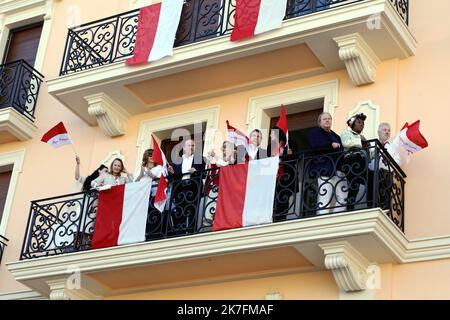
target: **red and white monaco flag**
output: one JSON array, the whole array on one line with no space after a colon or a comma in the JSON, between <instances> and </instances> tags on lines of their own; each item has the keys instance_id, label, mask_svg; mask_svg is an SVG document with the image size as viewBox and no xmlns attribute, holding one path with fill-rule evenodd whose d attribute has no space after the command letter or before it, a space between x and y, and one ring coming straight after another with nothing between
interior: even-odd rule
<instances>
[{"instance_id":1,"label":"red and white monaco flag","mask_svg":"<svg viewBox=\"0 0 450 320\"><path fill-rule=\"evenodd\" d=\"M167 200L167 192L168 184L166 178L165 178L168 174L167 167L168 163L166 158L164 154L160 148L159 145L152 134L153 148L153 153L152 157L154 162L162 166L163 168L163 173L159 179L156 193L154 201L154 205L160 212L164 211L165 204Z\"/></svg>"},{"instance_id":2,"label":"red and white monaco flag","mask_svg":"<svg viewBox=\"0 0 450 320\"><path fill-rule=\"evenodd\" d=\"M234 28L231 35L231 41L235 41L251 37L255 35L276 29L281 27L283 18L286 14L287 1L281 0L236 0L236 8Z\"/></svg>"},{"instance_id":3,"label":"red and white monaco flag","mask_svg":"<svg viewBox=\"0 0 450 320\"><path fill-rule=\"evenodd\" d=\"M282 107L281 114L276 126L282 130L286 137L286 148L288 145L288 141L289 137L288 132L288 127L286 114L284 105L280 106Z\"/></svg>"},{"instance_id":4,"label":"red and white monaco flag","mask_svg":"<svg viewBox=\"0 0 450 320\"><path fill-rule=\"evenodd\" d=\"M72 142L64 125L63 122L60 122L46 133L45 133L41 139L41 141L50 144L52 147L57 148L62 147L60 146L72 144Z\"/></svg>"},{"instance_id":5,"label":"red and white monaco flag","mask_svg":"<svg viewBox=\"0 0 450 320\"><path fill-rule=\"evenodd\" d=\"M279 164L279 157L270 157L259 160L251 160L243 164L221 167L219 177L219 192L213 226L213 231L263 224L272 223L274 194L275 195L276 180Z\"/></svg>"},{"instance_id":6,"label":"red and white monaco flag","mask_svg":"<svg viewBox=\"0 0 450 320\"><path fill-rule=\"evenodd\" d=\"M236 146L243 145L247 151L249 150L249 146L252 142L250 140L247 135L238 129L230 125L228 120L226 121L227 127L227 140L231 142Z\"/></svg>"},{"instance_id":7,"label":"red and white monaco flag","mask_svg":"<svg viewBox=\"0 0 450 320\"><path fill-rule=\"evenodd\" d=\"M407 122L402 129L394 139L394 143L402 147L410 153L414 153L419 151L427 147L428 143L424 136L420 132L420 120L419 120L410 125Z\"/></svg>"},{"instance_id":8,"label":"red and white monaco flag","mask_svg":"<svg viewBox=\"0 0 450 320\"><path fill-rule=\"evenodd\" d=\"M92 247L95 249L127 244L141 242L145 242L145 233L150 194L151 188L151 184L144 180L139 182L115 186L112 187L99 193L97 211L92 242Z\"/></svg>"},{"instance_id":9,"label":"red and white monaco flag","mask_svg":"<svg viewBox=\"0 0 450 320\"><path fill-rule=\"evenodd\" d=\"M184 1L182 0L163 0L162 2L141 8L139 14L138 27L134 52L134 56L125 61L126 65L131 65L145 63L151 61L155 61L163 57L173 55L173 48L176 34L180 20Z\"/></svg>"}]
</instances>

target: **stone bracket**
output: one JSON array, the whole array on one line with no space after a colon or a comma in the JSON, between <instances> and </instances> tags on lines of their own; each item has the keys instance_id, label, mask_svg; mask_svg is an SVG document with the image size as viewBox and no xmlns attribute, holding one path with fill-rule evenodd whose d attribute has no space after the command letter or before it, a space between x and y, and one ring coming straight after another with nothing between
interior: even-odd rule
<instances>
[{"instance_id":1,"label":"stone bracket","mask_svg":"<svg viewBox=\"0 0 450 320\"><path fill-rule=\"evenodd\" d=\"M128 120L131 115L105 93L102 92L97 94L90 95L83 98L89 103L88 111L89 115L94 116L103 132L108 136L113 137L124 135L125 133Z\"/></svg>"},{"instance_id":2,"label":"stone bracket","mask_svg":"<svg viewBox=\"0 0 450 320\"><path fill-rule=\"evenodd\" d=\"M380 60L363 38L357 33L334 38L332 39L338 44L339 50L339 57L344 62L350 78L356 86L360 86L376 82L375 81L376 75L376 67L380 62Z\"/></svg>"},{"instance_id":3,"label":"stone bracket","mask_svg":"<svg viewBox=\"0 0 450 320\"><path fill-rule=\"evenodd\" d=\"M325 267L332 272L338 287L342 290L348 292L365 290L368 276L368 268L370 264L368 260L346 241L321 244L319 246L323 251L325 255Z\"/></svg>"},{"instance_id":4,"label":"stone bracket","mask_svg":"<svg viewBox=\"0 0 450 320\"><path fill-rule=\"evenodd\" d=\"M52 280L46 281L50 289L50 293L49 298L51 300L99 300L103 298L95 294L85 288L81 286L74 286L72 281L69 276L66 278L60 278Z\"/></svg>"}]
</instances>

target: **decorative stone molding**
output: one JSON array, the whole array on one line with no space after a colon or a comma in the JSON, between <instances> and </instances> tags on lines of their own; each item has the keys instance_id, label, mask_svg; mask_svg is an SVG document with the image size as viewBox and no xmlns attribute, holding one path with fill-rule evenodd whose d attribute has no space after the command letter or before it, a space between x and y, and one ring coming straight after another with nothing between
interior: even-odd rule
<instances>
[{"instance_id":1,"label":"decorative stone molding","mask_svg":"<svg viewBox=\"0 0 450 320\"><path fill-rule=\"evenodd\" d=\"M69 279L63 278L47 281L47 285L49 286L50 290L49 299L52 300L99 300L103 298L94 294L85 288L81 287L77 288L68 288L71 287L67 285Z\"/></svg>"},{"instance_id":2,"label":"decorative stone molding","mask_svg":"<svg viewBox=\"0 0 450 320\"><path fill-rule=\"evenodd\" d=\"M96 94L90 95L83 98L89 103L88 111L89 115L94 116L103 132L110 137L114 137L124 135L130 114L114 101L107 95L103 92Z\"/></svg>"},{"instance_id":3,"label":"decorative stone molding","mask_svg":"<svg viewBox=\"0 0 450 320\"><path fill-rule=\"evenodd\" d=\"M372 102L373 101L368 100L368 101L359 102L354 109L351 110L348 115L348 118L358 113L364 113L367 117L365 122L364 129L362 133L366 139L373 139L378 138L378 133L377 133L380 115L380 107Z\"/></svg>"},{"instance_id":4,"label":"decorative stone molding","mask_svg":"<svg viewBox=\"0 0 450 320\"><path fill-rule=\"evenodd\" d=\"M110 152L108 155L101 163L109 168L113 160L117 158L121 159L124 163L125 161L125 156L120 152L122 151L118 150L116 151Z\"/></svg>"},{"instance_id":5,"label":"decorative stone molding","mask_svg":"<svg viewBox=\"0 0 450 320\"><path fill-rule=\"evenodd\" d=\"M265 300L283 300L283 296L280 292L276 291L274 292L270 292L265 295Z\"/></svg>"},{"instance_id":6,"label":"decorative stone molding","mask_svg":"<svg viewBox=\"0 0 450 320\"><path fill-rule=\"evenodd\" d=\"M205 139L205 143L203 152L203 156L206 156L206 153L211 150L213 146L212 144L215 140L215 134L219 131L215 130L219 127L219 123L220 105L215 105L205 108L187 112L179 113L159 118L145 120L140 123L137 144L137 153L135 167L136 168L135 175L139 174L143 152L148 148L153 147L151 140L151 135L154 134L156 139L159 140L158 134L159 132L171 130L184 127L198 123L206 123Z\"/></svg>"},{"instance_id":7,"label":"decorative stone molding","mask_svg":"<svg viewBox=\"0 0 450 320\"><path fill-rule=\"evenodd\" d=\"M361 36L357 33L334 38L332 39L338 44L339 50L339 57L344 62L351 80L357 87L375 82L376 74L376 65L380 63L380 60L374 52Z\"/></svg>"},{"instance_id":8,"label":"decorative stone molding","mask_svg":"<svg viewBox=\"0 0 450 320\"><path fill-rule=\"evenodd\" d=\"M267 95L253 97L249 98L247 117L248 133L255 128L268 132L270 124L270 116L268 115L270 109L279 108L282 102L286 105L294 104L319 99L324 99L323 112L329 112L333 117L334 113L334 110L337 106L339 80L334 80L303 87L296 88L292 90L271 93ZM267 145L267 135L263 134L262 145Z\"/></svg>"},{"instance_id":9,"label":"decorative stone molding","mask_svg":"<svg viewBox=\"0 0 450 320\"><path fill-rule=\"evenodd\" d=\"M47 281L47 283L50 289L50 294L49 296L50 300L71 300L67 289L66 288L66 279L59 279L55 280Z\"/></svg>"},{"instance_id":10,"label":"decorative stone molding","mask_svg":"<svg viewBox=\"0 0 450 320\"><path fill-rule=\"evenodd\" d=\"M37 129L36 125L21 114L13 108L6 108L1 110L0 111L0 131L8 132L18 140L16 141L24 141L32 139L33 136Z\"/></svg>"},{"instance_id":11,"label":"decorative stone molding","mask_svg":"<svg viewBox=\"0 0 450 320\"><path fill-rule=\"evenodd\" d=\"M330 243L319 245L319 246L323 251L325 255L325 267L332 271L334 277L339 288L347 292L366 290L367 274L367 270L370 264L368 260L346 241Z\"/></svg>"}]
</instances>

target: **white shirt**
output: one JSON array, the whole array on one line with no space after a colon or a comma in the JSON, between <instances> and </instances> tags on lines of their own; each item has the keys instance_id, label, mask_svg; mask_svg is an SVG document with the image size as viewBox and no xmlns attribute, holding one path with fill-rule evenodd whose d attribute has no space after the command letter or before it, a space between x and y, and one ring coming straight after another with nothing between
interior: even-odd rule
<instances>
[{"instance_id":1,"label":"white shirt","mask_svg":"<svg viewBox=\"0 0 450 320\"><path fill-rule=\"evenodd\" d=\"M182 164L182 174L189 173L189 172L192 167L193 162L194 158L194 155L189 156L189 157L183 154L182 159L183 157ZM190 173L189 175L185 175L181 178L184 180L191 178L190 177Z\"/></svg>"},{"instance_id":2,"label":"white shirt","mask_svg":"<svg viewBox=\"0 0 450 320\"><path fill-rule=\"evenodd\" d=\"M384 146L387 151L399 166L401 164L401 160L398 148L396 148L393 144L388 141L387 141ZM383 161L383 157L379 153L379 160L380 160L378 165L379 169L383 169L389 171L389 168L387 164ZM375 165L375 160L377 159L372 159L370 163L369 164L369 170L374 171ZM371 142L371 145L374 146L375 144Z\"/></svg>"},{"instance_id":3,"label":"white shirt","mask_svg":"<svg viewBox=\"0 0 450 320\"><path fill-rule=\"evenodd\" d=\"M144 175L141 180L141 181L145 179L145 180L149 180L152 185L151 194L153 197L156 193L157 189L157 182L152 179L149 174L149 172L157 178L161 178L161 176L163 172L163 167L160 165L158 165L149 170L146 168L144 171Z\"/></svg>"}]
</instances>

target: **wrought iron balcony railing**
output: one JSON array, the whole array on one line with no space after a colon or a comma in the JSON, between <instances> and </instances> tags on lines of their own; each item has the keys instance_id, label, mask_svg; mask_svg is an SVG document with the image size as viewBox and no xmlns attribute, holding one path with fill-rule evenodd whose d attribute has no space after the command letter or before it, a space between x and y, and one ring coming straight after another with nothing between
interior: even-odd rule
<instances>
[{"instance_id":1,"label":"wrought iron balcony railing","mask_svg":"<svg viewBox=\"0 0 450 320\"><path fill-rule=\"evenodd\" d=\"M19 60L6 64L0 65L0 109L11 107L15 109L29 119L29 120L34 121L34 117L40 86L43 80L44 76L37 71L29 64L23 60Z\"/></svg>"},{"instance_id":2,"label":"wrought iron balcony railing","mask_svg":"<svg viewBox=\"0 0 450 320\"><path fill-rule=\"evenodd\" d=\"M122 61L132 56L136 39L137 26L139 17L139 10L134 10L107 18L88 23L68 30L64 54L60 72L60 76ZM236 5L236 0L186 0L183 10L175 42L176 47L212 38L230 34L233 28ZM368 0L279 0L288 1L285 19L290 19L350 4ZM390 0L403 21L408 25L409 0Z\"/></svg>"},{"instance_id":3,"label":"wrought iron balcony railing","mask_svg":"<svg viewBox=\"0 0 450 320\"><path fill-rule=\"evenodd\" d=\"M273 218L274 223L289 220L308 218L321 215L379 207L383 209L400 230L404 230L404 192L406 175L382 146L377 142L368 147L354 151L328 153L306 152L282 159L282 176L278 177L274 201ZM90 250L97 209L97 192L92 191L39 200L32 202L20 259L28 259L86 250ZM218 197L220 168L202 171L197 176L184 180L169 180L169 197L164 212L160 213L153 205L153 199L151 196L146 231L146 241L206 232L211 232Z\"/></svg>"},{"instance_id":4,"label":"wrought iron balcony railing","mask_svg":"<svg viewBox=\"0 0 450 320\"><path fill-rule=\"evenodd\" d=\"M0 263L1 263L5 247L7 246L7 242L9 241L8 239L0 235Z\"/></svg>"}]
</instances>

